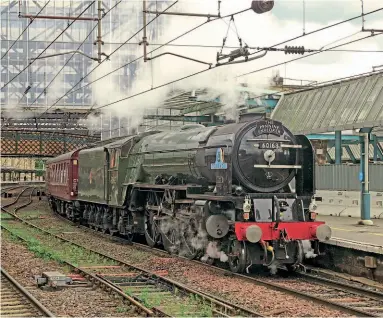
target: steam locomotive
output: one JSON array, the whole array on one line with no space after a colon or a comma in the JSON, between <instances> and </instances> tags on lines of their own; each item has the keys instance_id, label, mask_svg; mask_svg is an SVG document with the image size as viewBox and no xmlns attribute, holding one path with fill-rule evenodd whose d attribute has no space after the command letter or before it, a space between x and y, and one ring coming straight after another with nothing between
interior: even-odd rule
<instances>
[{"instance_id":1,"label":"steam locomotive","mask_svg":"<svg viewBox=\"0 0 383 318\"><path fill-rule=\"evenodd\" d=\"M239 122L215 127L206 127L198 124L183 126L176 131L151 131L97 144L56 157L47 161L47 189L51 208L68 218L82 223L111 235L117 234L124 235L132 239L137 236L144 237L149 247L161 246L169 252L211 263L217 260L228 263L233 272L243 272L255 265L284 265L291 270L296 269L303 261L305 257L319 254L319 241L330 239L331 229L322 222L317 222L313 199L315 182L314 153L310 141L303 135L293 135L282 123L261 117L251 118L243 116ZM291 186L295 181L295 189Z\"/></svg>"}]
</instances>

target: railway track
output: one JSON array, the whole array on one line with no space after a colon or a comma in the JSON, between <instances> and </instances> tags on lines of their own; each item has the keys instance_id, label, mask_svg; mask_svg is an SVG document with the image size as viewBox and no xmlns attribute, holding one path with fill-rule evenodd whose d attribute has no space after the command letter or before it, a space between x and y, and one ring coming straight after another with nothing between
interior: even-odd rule
<instances>
[{"instance_id":1,"label":"railway track","mask_svg":"<svg viewBox=\"0 0 383 318\"><path fill-rule=\"evenodd\" d=\"M1 210L5 212L8 212L5 209L13 206L23 199L27 199L27 201L14 207L14 212L16 212L32 203L33 201L32 197L34 192L36 189L36 187L25 187L17 196L13 201L7 204L3 205L2 204Z\"/></svg>"},{"instance_id":2,"label":"railway track","mask_svg":"<svg viewBox=\"0 0 383 318\"><path fill-rule=\"evenodd\" d=\"M354 311L355 313L359 312L359 316L383 317L383 293L381 292L355 286L355 285L343 283L307 273L298 273L297 276L298 280L286 279L287 280L279 279L277 283L279 285L288 285L294 292L298 291L303 294L320 299L326 303L332 304L335 308L340 306L348 309L350 313Z\"/></svg>"},{"instance_id":3,"label":"railway track","mask_svg":"<svg viewBox=\"0 0 383 318\"><path fill-rule=\"evenodd\" d=\"M191 260L181 257L182 259L200 264L214 270L220 271L226 274L239 277L247 281L251 281L258 284L308 300L320 303L334 309L353 315L368 317L383 317L383 292L368 289L350 284L343 283L339 281L327 279L322 277L302 272L293 273L288 279L283 278L279 275L275 278L260 278L259 275L245 274L235 274L228 270L196 260ZM135 246L149 250L152 248L139 243L134 243ZM155 248L156 252L161 252L165 255L170 255L166 252Z\"/></svg>"},{"instance_id":4,"label":"railway track","mask_svg":"<svg viewBox=\"0 0 383 318\"><path fill-rule=\"evenodd\" d=\"M100 252L93 250L44 230L8 211L4 209L3 210L25 226L24 234L28 227L41 233L47 235L53 239L61 241L83 249L103 259L97 264L87 265L87 259L78 259L75 265L67 260L63 261L74 270L95 284L105 289L122 297L132 305L138 308L138 313L147 316L217 316L224 317L241 316L262 317L260 313L236 305L212 295L198 291L165 277L166 273L162 272L151 272ZM105 261L113 262L113 265L105 265ZM13 231L2 224L2 227L11 232ZM25 240L22 236L12 233L21 239Z\"/></svg>"},{"instance_id":5,"label":"railway track","mask_svg":"<svg viewBox=\"0 0 383 318\"><path fill-rule=\"evenodd\" d=\"M367 317L379 317L383 316L383 292L368 289L351 284L325 278L307 273L299 272L292 275L288 278L283 278L279 275L275 278L266 278L248 274L235 274L228 270L196 260L190 260L183 257L172 255L174 257L205 266L214 270L222 272L230 276L236 276L248 281L270 288L321 304L348 314ZM111 236L85 226L76 224L56 213L59 218L74 225L96 233L102 237L106 237L114 241L125 243L130 242L120 237ZM144 249L151 252L155 251L159 255L169 257L169 253L161 249L156 248L152 248L146 245L134 242L133 245L140 249Z\"/></svg>"},{"instance_id":6,"label":"railway track","mask_svg":"<svg viewBox=\"0 0 383 318\"><path fill-rule=\"evenodd\" d=\"M14 185L16 186L11 186L5 187L1 189L1 194L5 193L5 192L14 190L20 188L25 187L27 186L19 185Z\"/></svg>"},{"instance_id":7,"label":"railway track","mask_svg":"<svg viewBox=\"0 0 383 318\"><path fill-rule=\"evenodd\" d=\"M383 315L383 293L378 291L371 290L334 280L332 280L306 273L295 273L292 277L286 278L277 277L277 279L248 275L235 274L225 269L207 264L196 260L191 260L177 256L171 256L184 259L185 261L194 262L212 269L216 271L220 271L227 275L240 277L242 279L302 298L306 300L310 300L340 311L353 315L374 317ZM128 277L133 274L128 272L127 276L121 275L99 275L99 278L107 280L125 290L128 294L136 291L139 285L148 291L151 290L155 299L159 290L153 286L153 281L147 278L140 281L135 281L133 285L123 277ZM159 249L153 249L145 245L137 243L133 243L137 248L146 250L159 255L169 257L169 255L166 251ZM97 234L115 241L126 243L128 241L120 237L114 237L89 228L81 225L80 227ZM80 226L57 214L57 217L78 227ZM134 285L137 287L130 287Z\"/></svg>"},{"instance_id":8,"label":"railway track","mask_svg":"<svg viewBox=\"0 0 383 318\"><path fill-rule=\"evenodd\" d=\"M1 302L0 317L55 317L52 313L36 299L24 288L11 276L1 267Z\"/></svg>"}]
</instances>

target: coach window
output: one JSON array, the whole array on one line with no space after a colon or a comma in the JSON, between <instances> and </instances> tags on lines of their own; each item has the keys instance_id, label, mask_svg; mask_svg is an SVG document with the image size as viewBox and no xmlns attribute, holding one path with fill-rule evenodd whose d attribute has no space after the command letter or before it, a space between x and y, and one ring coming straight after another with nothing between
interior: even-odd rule
<instances>
[{"instance_id":1,"label":"coach window","mask_svg":"<svg viewBox=\"0 0 383 318\"><path fill-rule=\"evenodd\" d=\"M66 163L64 163L63 166L63 183L66 183Z\"/></svg>"}]
</instances>

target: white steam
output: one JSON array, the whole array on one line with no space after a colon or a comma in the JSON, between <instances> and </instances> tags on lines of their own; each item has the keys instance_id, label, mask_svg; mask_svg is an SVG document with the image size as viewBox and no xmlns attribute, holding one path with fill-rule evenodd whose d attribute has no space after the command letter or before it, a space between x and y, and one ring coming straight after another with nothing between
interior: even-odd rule
<instances>
[{"instance_id":1,"label":"white steam","mask_svg":"<svg viewBox=\"0 0 383 318\"><path fill-rule=\"evenodd\" d=\"M173 218L166 219L162 219L160 224L160 228L161 232L167 236L169 240L171 239L175 245L179 248L178 254L182 256L186 256L193 252L192 249L197 250L203 250L208 244L206 231L203 230L201 224L199 224L197 232L190 226L188 222ZM171 232L174 228L176 231Z\"/></svg>"},{"instance_id":2,"label":"white steam","mask_svg":"<svg viewBox=\"0 0 383 318\"><path fill-rule=\"evenodd\" d=\"M314 253L314 249L312 248L311 243L309 240L302 240L303 251L304 251L305 258L309 259L310 258L314 258L318 256L318 255Z\"/></svg>"},{"instance_id":3,"label":"white steam","mask_svg":"<svg viewBox=\"0 0 383 318\"><path fill-rule=\"evenodd\" d=\"M275 261L271 263L268 267L269 269L271 274L274 275L277 273L278 269L279 263L278 261Z\"/></svg>"},{"instance_id":4,"label":"white steam","mask_svg":"<svg viewBox=\"0 0 383 318\"><path fill-rule=\"evenodd\" d=\"M226 262L228 261L228 257L224 252L220 250L219 242L213 241L211 242L209 242L207 247L206 248L205 254L201 259L202 262L207 262L209 258L215 259L219 259L222 262Z\"/></svg>"}]
</instances>

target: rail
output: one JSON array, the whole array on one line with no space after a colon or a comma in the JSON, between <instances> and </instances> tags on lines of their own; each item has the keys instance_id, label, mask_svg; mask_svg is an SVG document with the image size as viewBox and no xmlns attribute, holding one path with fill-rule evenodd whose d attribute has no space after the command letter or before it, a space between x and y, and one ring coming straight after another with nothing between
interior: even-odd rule
<instances>
[{"instance_id":1,"label":"rail","mask_svg":"<svg viewBox=\"0 0 383 318\"><path fill-rule=\"evenodd\" d=\"M260 313L236 305L212 295L192 289L180 283L165 277L160 276L160 274L146 270L138 266L133 265L122 260L94 250L82 245L61 237L43 229L21 218L14 214L3 209L3 211L13 216L13 218L23 223L28 226L59 240L86 250L103 258L117 263L116 272L104 274L100 274L96 267L79 267L67 261L63 262L90 280L123 297L136 306L139 306L142 312L149 316L174 316L173 310L177 304L183 305L176 295L180 293L185 296L193 296L201 305L201 301L208 305L211 309L214 316L239 316L262 317ZM163 293L172 300L164 307L147 308L145 306L137 293L140 289L155 294ZM192 314L200 316L199 306L193 303L194 310L189 308ZM1 227L9 231L2 223ZM13 234L23 240L21 236ZM101 265L101 269L106 267ZM127 292L127 288L132 290ZM128 279L129 277L134 279Z\"/></svg>"},{"instance_id":2,"label":"rail","mask_svg":"<svg viewBox=\"0 0 383 318\"><path fill-rule=\"evenodd\" d=\"M380 317L379 313L383 310L383 293L364 288L358 287L305 273L293 273L291 278L286 280L279 277L276 279L267 279L255 277L250 274L240 274L234 273L225 269L196 260L191 260L180 256L172 255L170 256L183 259L186 261L196 263L231 276L235 276L275 290L293 295L303 299L312 301L343 312L348 314L367 317ZM165 256L169 257L169 253L163 250L156 248L152 248L146 245L134 242L133 245L138 248L147 250L151 252L155 251ZM80 227L112 240L126 243L130 242L120 237L110 236L81 225ZM307 283L315 284L317 290L322 290L319 292L313 292L307 288ZM79 225L57 214L55 215L73 224ZM359 300L356 302L350 299L350 298ZM293 288L287 287L294 284ZM361 308L360 304L364 305Z\"/></svg>"},{"instance_id":3,"label":"rail","mask_svg":"<svg viewBox=\"0 0 383 318\"><path fill-rule=\"evenodd\" d=\"M1 284L2 288L1 297L2 303L0 316L1 315L2 317L10 315L15 316L23 315L23 316L27 315L31 317L36 317L36 311L45 317L55 317L49 310L34 297L22 286L6 271L1 267ZM18 291L15 294L15 288ZM26 305L25 300L28 300Z\"/></svg>"}]
</instances>

